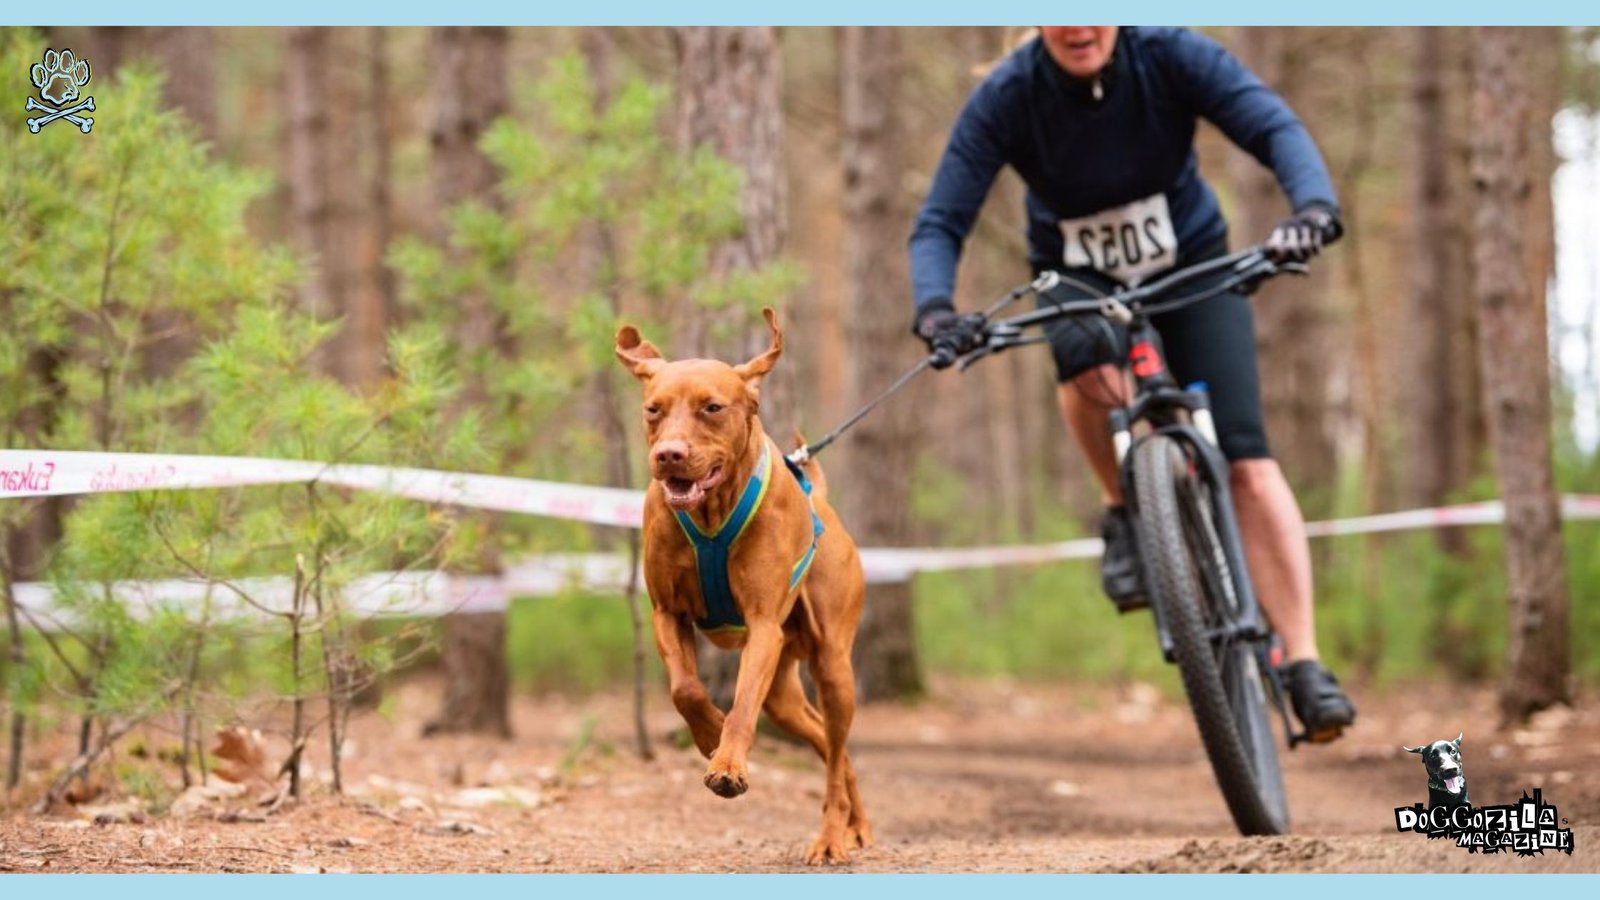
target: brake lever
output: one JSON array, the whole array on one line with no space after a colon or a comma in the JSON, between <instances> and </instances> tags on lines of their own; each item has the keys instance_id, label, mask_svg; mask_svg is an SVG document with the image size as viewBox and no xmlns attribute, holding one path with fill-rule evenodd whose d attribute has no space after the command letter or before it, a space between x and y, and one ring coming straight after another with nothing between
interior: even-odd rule
<instances>
[{"instance_id":1,"label":"brake lever","mask_svg":"<svg viewBox=\"0 0 1600 900\"><path fill-rule=\"evenodd\" d=\"M963 356L956 364L957 370L963 372L982 358L999 352L1019 342L1024 335L1020 327L996 323L990 323L986 342L980 347Z\"/></svg>"},{"instance_id":2,"label":"brake lever","mask_svg":"<svg viewBox=\"0 0 1600 900\"><path fill-rule=\"evenodd\" d=\"M997 352L997 351L986 345L971 352L961 358L956 364L957 372L964 372L980 359Z\"/></svg>"}]
</instances>

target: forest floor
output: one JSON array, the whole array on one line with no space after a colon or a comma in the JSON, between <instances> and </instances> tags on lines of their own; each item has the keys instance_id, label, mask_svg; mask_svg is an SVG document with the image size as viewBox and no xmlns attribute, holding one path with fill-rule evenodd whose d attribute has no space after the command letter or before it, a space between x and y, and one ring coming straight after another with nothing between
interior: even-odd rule
<instances>
[{"instance_id":1,"label":"forest floor","mask_svg":"<svg viewBox=\"0 0 1600 900\"><path fill-rule=\"evenodd\" d=\"M848 869L869 872L1600 872L1600 700L1548 712L1523 729L1498 728L1491 693L1432 685L1358 695L1359 724L1338 743L1284 754L1294 834L1279 838L1240 838L1234 831L1185 707L1146 685L1092 688L937 680L931 698L913 706L866 706L858 714L850 745L878 842L856 854ZM580 698L518 696L513 707L514 741L464 736L416 737L438 697L438 682L424 677L397 686L383 714L362 713L352 723L342 798L326 787L325 747L312 743L313 772L306 799L267 810L246 797L206 796L199 790L158 813L109 795L41 817L24 811L28 785L43 784L49 767L37 768L0 819L0 872L802 872L801 857L818 825L823 770L811 752L762 735L752 756L751 790L732 802L715 797L699 783L704 760L667 739L679 724L664 696L651 694L649 722L657 758L643 763L634 755L629 700L624 692ZM1396 831L1394 808L1426 799L1424 768L1400 747L1454 736L1460 730L1470 796L1477 804L1510 803L1537 786L1573 828L1575 854L1471 854L1449 842Z\"/></svg>"}]
</instances>

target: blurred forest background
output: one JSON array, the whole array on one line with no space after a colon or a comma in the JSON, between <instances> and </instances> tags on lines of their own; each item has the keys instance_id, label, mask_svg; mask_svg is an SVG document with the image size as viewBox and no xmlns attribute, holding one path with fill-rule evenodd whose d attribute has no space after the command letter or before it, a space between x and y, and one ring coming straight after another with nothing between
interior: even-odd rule
<instances>
[{"instance_id":1,"label":"blurred forest background","mask_svg":"<svg viewBox=\"0 0 1600 900\"><path fill-rule=\"evenodd\" d=\"M0 129L0 361L2 446L239 454L429 466L597 484L644 485L635 386L610 356L616 323L631 320L671 353L742 357L767 340L758 309L778 306L788 347L762 405L769 432L820 435L917 360L903 244L955 114L984 71L1027 34L1004 28L353 29L61 28L0 30L0 70L19 107L43 48L71 48L94 67L95 131ZM1556 491L1600 493L1595 443L1600 309L1592 231L1574 272L1558 272L1553 183L1566 156L1600 166L1600 31L1589 29L1238 28L1208 30L1290 101L1321 146L1338 187L1348 232L1303 278L1271 282L1255 297L1269 434L1310 520L1500 497L1493 449L1552 460ZM186 757L208 723L291 712L297 748L317 725L331 733L383 672L442 658L450 688L432 728L508 733L508 689L589 691L629 680L639 622L618 599L582 593L436 622L356 623L338 608L338 587L363 572L412 567L481 573L537 551L628 550L630 533L295 487L2 502L9 643L4 661L13 768L28 729L78 728L83 754L115 739L122 722L179 714ZM1485 527L1316 540L1314 547L1323 651L1360 691L1419 677L1544 679L1517 702L1536 708L1600 674L1600 523L1569 523L1524 589L1508 584L1505 530ZM970 371L927 376L826 454L833 493L863 546L944 546L1058 540L1092 533L1097 498L1056 413L1048 355L1020 351ZM1159 661L1145 616L1116 617L1088 563L919 576L913 584L875 586L860 646L862 686L871 697L915 696L928 673L1175 682ZM130 618L102 588L119 579L182 576L220 583L260 574L293 577L294 596L263 628L183 614ZM958 305L974 309L1026 278L1021 183L1004 175L963 257ZM1198 152L1241 246L1262 238L1287 209L1269 173L1204 124ZM70 621L42 622L12 601L13 585L51 580L75 612ZM1548 315L1544 298L1556 275L1587 287L1587 308ZM1533 337L1485 333L1499 296ZM1512 519L1526 529L1555 528L1543 494ZM1548 670L1518 675L1513 633ZM1481 239L1496 220L1517 239L1496 251ZM1498 444L1488 418L1498 408L1511 417Z\"/></svg>"}]
</instances>

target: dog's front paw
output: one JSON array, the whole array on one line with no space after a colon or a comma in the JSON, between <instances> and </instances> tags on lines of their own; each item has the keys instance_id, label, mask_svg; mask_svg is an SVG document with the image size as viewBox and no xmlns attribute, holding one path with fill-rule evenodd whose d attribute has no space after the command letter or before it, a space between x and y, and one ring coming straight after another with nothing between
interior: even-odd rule
<instances>
[{"instance_id":1,"label":"dog's front paw","mask_svg":"<svg viewBox=\"0 0 1600 900\"><path fill-rule=\"evenodd\" d=\"M748 790L748 773L741 767L737 769L713 761L704 777L704 783L712 792L726 799L734 799Z\"/></svg>"}]
</instances>

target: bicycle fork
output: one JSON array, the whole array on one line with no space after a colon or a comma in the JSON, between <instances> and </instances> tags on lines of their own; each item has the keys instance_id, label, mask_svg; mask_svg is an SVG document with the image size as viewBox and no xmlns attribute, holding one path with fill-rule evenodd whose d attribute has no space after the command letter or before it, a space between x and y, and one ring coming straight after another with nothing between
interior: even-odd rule
<instances>
[{"instance_id":1,"label":"bicycle fork","mask_svg":"<svg viewBox=\"0 0 1600 900\"><path fill-rule=\"evenodd\" d=\"M1195 476L1209 485L1217 508L1232 510L1227 461L1222 457L1205 383L1198 382L1181 389L1165 367L1160 336L1146 319L1129 314L1123 323L1129 326L1128 366L1134 377L1135 400L1130 406L1112 408L1109 418L1117 463L1122 470L1124 496L1132 496L1130 470L1124 462L1136 443L1132 430L1133 422L1149 421L1154 425L1150 434L1163 434L1192 449L1187 455ZM1223 584L1242 615L1209 635L1213 641L1250 640L1259 666L1267 675L1272 705L1276 708L1290 750L1310 738L1305 730L1296 730L1288 711L1287 690L1273 655L1277 648L1274 634L1266 627L1249 578L1237 576L1248 572L1242 552L1242 541L1233 515L1207 516L1217 535L1216 564L1223 576ZM1158 602L1152 604L1159 644L1165 662L1175 663L1175 648ZM1178 413L1187 412L1187 423Z\"/></svg>"}]
</instances>

